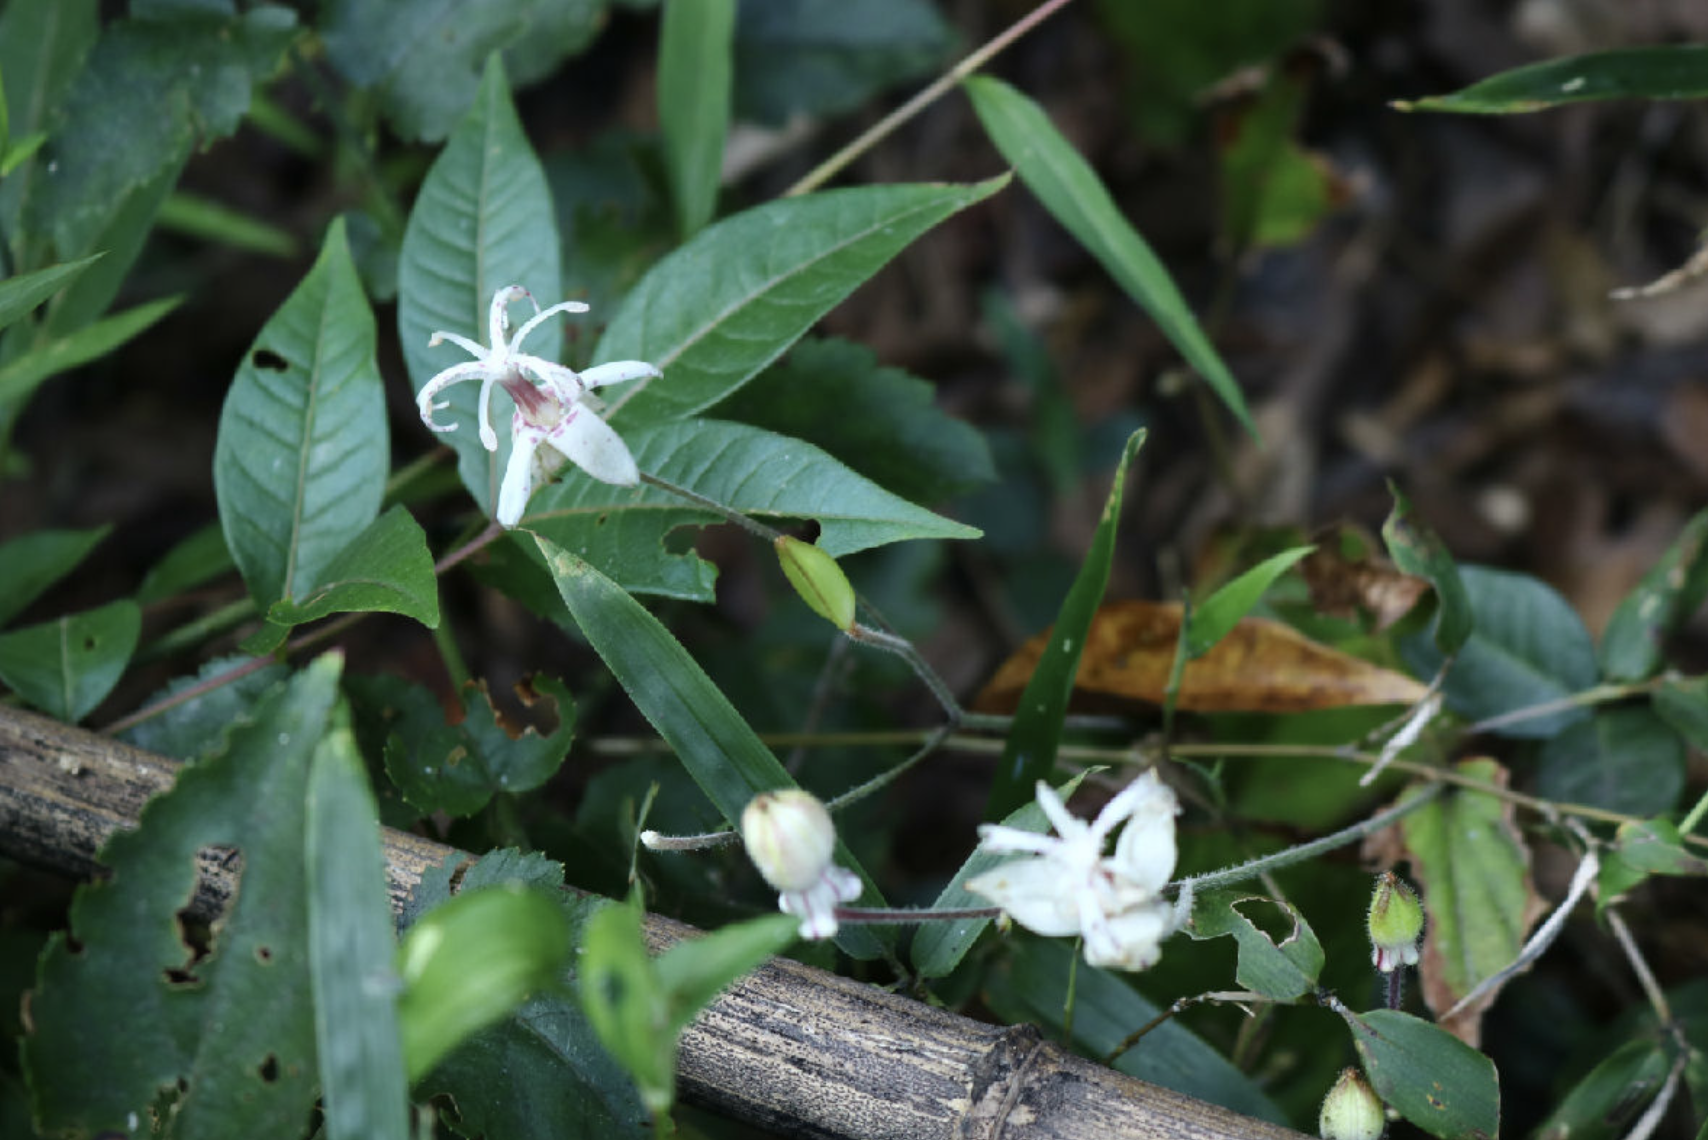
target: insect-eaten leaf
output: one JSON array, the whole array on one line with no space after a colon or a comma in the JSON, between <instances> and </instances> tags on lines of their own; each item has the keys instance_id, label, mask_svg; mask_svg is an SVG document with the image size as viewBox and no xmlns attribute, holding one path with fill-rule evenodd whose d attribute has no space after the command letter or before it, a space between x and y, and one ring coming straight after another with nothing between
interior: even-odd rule
<instances>
[{"instance_id":1,"label":"insect-eaten leaf","mask_svg":"<svg viewBox=\"0 0 1708 1140\"><path fill-rule=\"evenodd\" d=\"M1416 680L1313 641L1277 621L1248 617L1201 657L1185 665L1177 707L1188 712L1242 711L1295 712L1359 705L1411 704L1423 698L1426 688ZM1182 613L1181 604L1128 600L1103 605L1092 622L1076 681L1077 691L1162 703L1176 649ZM977 699L976 707L987 712L1011 711L1038 662L1049 637L1048 631L1030 640L1005 663Z\"/></svg>"},{"instance_id":2,"label":"insect-eaten leaf","mask_svg":"<svg viewBox=\"0 0 1708 1140\"><path fill-rule=\"evenodd\" d=\"M1322 537L1315 550L1300 563L1299 569L1311 593L1312 605L1317 612L1330 616L1351 619L1361 611L1368 614L1372 630L1381 632L1407 615L1431 586L1426 579L1403 572L1387 560L1370 555L1374 542L1343 527L1337 534Z\"/></svg>"},{"instance_id":3,"label":"insect-eaten leaf","mask_svg":"<svg viewBox=\"0 0 1708 1140\"><path fill-rule=\"evenodd\" d=\"M561 682L542 674L516 685L517 696L528 710L556 715L556 728L542 732L531 726L512 731L496 708L484 682L471 682L463 691L465 713L457 723L448 723L438 698L424 688L394 675L352 677L347 686L356 705L358 730L370 755L383 755L387 772L410 804L423 813L444 812L453 816L471 816L499 792L521 793L540 786L557 771L568 751L576 721L576 705Z\"/></svg>"},{"instance_id":4,"label":"insect-eaten leaf","mask_svg":"<svg viewBox=\"0 0 1708 1140\"><path fill-rule=\"evenodd\" d=\"M1232 935L1239 947L1236 979L1241 986L1279 1002L1289 1002L1315 990L1325 958L1321 944L1303 916L1289 903L1235 891L1210 893L1195 900L1188 934L1196 940Z\"/></svg>"}]
</instances>

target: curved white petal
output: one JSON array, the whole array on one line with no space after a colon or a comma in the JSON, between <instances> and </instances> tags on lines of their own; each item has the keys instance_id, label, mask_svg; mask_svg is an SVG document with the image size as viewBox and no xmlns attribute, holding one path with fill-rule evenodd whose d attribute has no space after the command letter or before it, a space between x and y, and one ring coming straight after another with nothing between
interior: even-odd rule
<instances>
[{"instance_id":1,"label":"curved white petal","mask_svg":"<svg viewBox=\"0 0 1708 1140\"><path fill-rule=\"evenodd\" d=\"M1171 908L1163 901L1138 907L1111 917L1100 926L1097 939L1087 932L1085 947L1086 960L1090 965L1125 970L1142 970L1154 965L1160 956L1160 941L1172 932Z\"/></svg>"},{"instance_id":2,"label":"curved white petal","mask_svg":"<svg viewBox=\"0 0 1708 1140\"><path fill-rule=\"evenodd\" d=\"M638 468L626 444L604 420L584 408L572 407L567 415L547 436L547 442L594 478L610 484L632 486L639 482Z\"/></svg>"},{"instance_id":3,"label":"curved white petal","mask_svg":"<svg viewBox=\"0 0 1708 1140\"><path fill-rule=\"evenodd\" d=\"M433 333L430 337L428 347L436 347L445 341L450 341L468 352L479 361L484 362L489 355L489 350L468 338L456 333L440 330Z\"/></svg>"},{"instance_id":4,"label":"curved white petal","mask_svg":"<svg viewBox=\"0 0 1708 1140\"><path fill-rule=\"evenodd\" d=\"M489 313L489 336L492 354L502 356L508 353L505 332L508 327L508 305L514 301L527 298L538 312L538 304L523 286L511 285L497 290L494 294Z\"/></svg>"},{"instance_id":5,"label":"curved white petal","mask_svg":"<svg viewBox=\"0 0 1708 1140\"><path fill-rule=\"evenodd\" d=\"M454 430L455 424L443 427L434 423L432 413L435 409L447 405L435 403L433 398L444 389L462 381L482 377L486 374L485 366L478 362L467 362L446 368L429 379L417 395L417 404L424 423L435 431Z\"/></svg>"},{"instance_id":6,"label":"curved white petal","mask_svg":"<svg viewBox=\"0 0 1708 1140\"><path fill-rule=\"evenodd\" d=\"M989 899L1007 913L1017 923L1039 934L1057 936L1080 933L1080 921L1078 903L1079 895L1074 884L1065 881L1060 865L1046 858L1016 860L967 881L964 889Z\"/></svg>"},{"instance_id":7,"label":"curved white petal","mask_svg":"<svg viewBox=\"0 0 1708 1140\"><path fill-rule=\"evenodd\" d=\"M1174 817L1178 810L1178 802L1172 790L1155 778L1154 772L1147 772L1135 786L1149 778L1117 842L1113 858L1109 862L1110 869L1118 875L1153 894L1159 892L1168 882L1174 870L1177 853Z\"/></svg>"},{"instance_id":8,"label":"curved white petal","mask_svg":"<svg viewBox=\"0 0 1708 1140\"><path fill-rule=\"evenodd\" d=\"M535 451L541 441L541 433L516 417L513 427L512 449L501 485L496 520L505 528L514 528L521 519L532 490L532 463Z\"/></svg>"},{"instance_id":9,"label":"curved white petal","mask_svg":"<svg viewBox=\"0 0 1708 1140\"><path fill-rule=\"evenodd\" d=\"M980 849L988 852L1007 853L1021 852L1042 855L1054 853L1061 845L1061 841L1055 837L1004 825L994 824L981 824L978 829Z\"/></svg>"},{"instance_id":10,"label":"curved white petal","mask_svg":"<svg viewBox=\"0 0 1708 1140\"><path fill-rule=\"evenodd\" d=\"M510 344L512 350L517 349L530 333L549 317L559 312L572 313L584 313L590 310L586 303L574 301L564 301L538 311L518 329Z\"/></svg>"},{"instance_id":11,"label":"curved white petal","mask_svg":"<svg viewBox=\"0 0 1708 1140\"><path fill-rule=\"evenodd\" d=\"M579 374L582 384L591 389L625 381L646 377L657 378L662 376L661 371L651 364L639 361L621 361L603 364L584 370Z\"/></svg>"}]
</instances>

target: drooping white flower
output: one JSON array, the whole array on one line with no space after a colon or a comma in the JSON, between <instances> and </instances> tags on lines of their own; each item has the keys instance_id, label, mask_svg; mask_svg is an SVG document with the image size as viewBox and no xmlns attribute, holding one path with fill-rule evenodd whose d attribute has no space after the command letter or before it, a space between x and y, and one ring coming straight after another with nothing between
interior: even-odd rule
<instances>
[{"instance_id":1,"label":"drooping white flower","mask_svg":"<svg viewBox=\"0 0 1708 1140\"><path fill-rule=\"evenodd\" d=\"M603 482L627 486L638 483L639 471L625 443L598 414L602 406L590 391L617 382L661 375L653 365L638 361L613 362L578 372L538 356L521 352L522 342L545 320L558 312L579 313L589 309L583 302L565 301L542 310L525 288L515 284L495 292L489 314L489 347L443 329L432 334L430 348L448 340L469 352L473 360L444 369L425 384L418 395L418 407L425 425L437 432L454 431L458 425L436 423L434 413L450 405L435 398L446 388L466 380L481 380L478 408L480 438L485 449L496 452L499 442L489 420L493 387L502 386L515 402L512 451L506 465L496 516L501 525L512 527L518 522L534 485L546 478L557 464L540 450L543 445ZM509 305L526 298L536 312L509 337Z\"/></svg>"},{"instance_id":2,"label":"drooping white flower","mask_svg":"<svg viewBox=\"0 0 1708 1140\"><path fill-rule=\"evenodd\" d=\"M742 839L750 857L766 881L780 892L779 910L801 918L800 936L811 940L832 937L838 929L835 907L858 897L864 887L856 874L832 863L836 839L834 825L825 806L811 794L796 788L759 794L745 807L741 822Z\"/></svg>"},{"instance_id":3,"label":"drooping white flower","mask_svg":"<svg viewBox=\"0 0 1708 1140\"><path fill-rule=\"evenodd\" d=\"M1179 908L1160 895L1175 867L1174 817L1179 808L1174 793L1149 770L1109 801L1090 824L1071 815L1055 791L1039 781L1036 800L1057 833L1051 836L1000 825L981 825L981 849L1028 855L968 881L965 888L992 900L1020 925L1046 936L1082 935L1089 964L1137 971L1153 965L1160 953L1159 943L1179 926ZM1104 854L1109 836L1125 822L1112 857Z\"/></svg>"}]
</instances>

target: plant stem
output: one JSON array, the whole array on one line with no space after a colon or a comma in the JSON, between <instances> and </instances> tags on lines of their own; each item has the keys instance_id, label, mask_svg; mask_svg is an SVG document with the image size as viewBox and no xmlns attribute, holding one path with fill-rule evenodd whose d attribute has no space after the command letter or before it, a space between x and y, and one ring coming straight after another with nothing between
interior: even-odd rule
<instances>
[{"instance_id":1,"label":"plant stem","mask_svg":"<svg viewBox=\"0 0 1708 1140\"><path fill-rule=\"evenodd\" d=\"M991 920L1001 917L1001 908L992 906L935 910L903 908L836 908L834 914L838 921L851 924L872 924L899 925L938 921Z\"/></svg>"},{"instance_id":2,"label":"plant stem","mask_svg":"<svg viewBox=\"0 0 1708 1140\"><path fill-rule=\"evenodd\" d=\"M1015 40L1066 4L1070 0L1048 0L968 56L935 81L830 157L783 193L783 197L797 196L813 191L939 98L960 81L977 70Z\"/></svg>"},{"instance_id":3,"label":"plant stem","mask_svg":"<svg viewBox=\"0 0 1708 1140\"><path fill-rule=\"evenodd\" d=\"M1562 712L1625 699L1652 691L1669 679L1663 676L1640 682L1599 685L1562 698L1520 708L1475 722L1465 728L1466 735L1479 734L1527 720Z\"/></svg>"}]
</instances>

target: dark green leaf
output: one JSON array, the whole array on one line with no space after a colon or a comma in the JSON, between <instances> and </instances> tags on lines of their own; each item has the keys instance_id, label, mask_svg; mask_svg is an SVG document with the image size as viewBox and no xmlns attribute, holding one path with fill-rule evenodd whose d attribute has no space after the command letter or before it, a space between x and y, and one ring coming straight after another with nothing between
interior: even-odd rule
<instances>
[{"instance_id":1,"label":"dark green leaf","mask_svg":"<svg viewBox=\"0 0 1708 1140\"><path fill-rule=\"evenodd\" d=\"M1685 784L1685 744L1672 728L1649 707L1637 706L1597 710L1591 718L1567 726L1542 743L1536 776L1538 793L1551 800L1587 805L1629 815L1648 816L1664 814L1674 809Z\"/></svg>"},{"instance_id":2,"label":"dark green leaf","mask_svg":"<svg viewBox=\"0 0 1708 1140\"><path fill-rule=\"evenodd\" d=\"M1410 502L1397 487L1389 483L1394 505L1383 526L1382 533L1391 558L1402 572L1424 578L1434 587L1438 606L1434 628L1434 644L1443 656L1456 654L1472 634L1474 623L1472 604L1457 565L1436 533L1417 517Z\"/></svg>"},{"instance_id":3,"label":"dark green leaf","mask_svg":"<svg viewBox=\"0 0 1708 1140\"><path fill-rule=\"evenodd\" d=\"M935 6L925 0L794 0L784 5L763 0L743 0L736 32L735 101L739 116L780 127L794 117L821 118L855 109L886 87L925 74L942 62L952 43L952 35Z\"/></svg>"},{"instance_id":4,"label":"dark green leaf","mask_svg":"<svg viewBox=\"0 0 1708 1140\"><path fill-rule=\"evenodd\" d=\"M1564 699L1593 686L1598 676L1593 642L1581 620L1562 597L1544 583L1525 575L1467 565L1458 570L1468 597L1474 630L1457 655L1443 685L1448 705L1465 717L1478 720ZM1527 738L1548 738L1589 716L1584 708L1569 708L1511 722L1494 729L1504 735ZM1443 664L1438 624L1436 646L1416 637L1401 644L1405 659L1420 676L1432 676Z\"/></svg>"},{"instance_id":5,"label":"dark green leaf","mask_svg":"<svg viewBox=\"0 0 1708 1140\"><path fill-rule=\"evenodd\" d=\"M1285 1117L1256 1080L1243 1074L1221 1054L1175 1019L1160 1024L1112 1063L1120 1072L1241 1113L1278 1123ZM1011 939L1009 952L987 974L980 996L1002 1020L1010 1023L1035 1022L1053 1034L1061 1032L1074 951L1069 941L1020 935ZM1104 1056L1135 1031L1152 1021L1161 1010L1112 973L1080 962L1074 975L1073 1044L1077 1050L1094 1057Z\"/></svg>"},{"instance_id":6,"label":"dark green leaf","mask_svg":"<svg viewBox=\"0 0 1708 1140\"><path fill-rule=\"evenodd\" d=\"M1238 384L1204 333L1169 274L1140 234L1126 221L1097 174L1060 133L1035 101L1002 81L987 77L972 77L963 84L990 139L1048 211L1090 252L1157 325L1253 437L1258 435Z\"/></svg>"},{"instance_id":7,"label":"dark green leaf","mask_svg":"<svg viewBox=\"0 0 1708 1140\"><path fill-rule=\"evenodd\" d=\"M308 780L305 843L308 957L314 998L316 1045L326 1140L405 1140L408 1136L408 1096L392 979L395 940L376 807L363 764L347 726L334 728L315 751Z\"/></svg>"},{"instance_id":8,"label":"dark green leaf","mask_svg":"<svg viewBox=\"0 0 1708 1140\"><path fill-rule=\"evenodd\" d=\"M1498 1078L1492 1061L1441 1028L1403 1012L1381 1009L1362 1015L1344 1013L1368 1080L1379 1097L1413 1124L1438 1137L1486 1140L1498 1134L1500 1114Z\"/></svg>"},{"instance_id":9,"label":"dark green leaf","mask_svg":"<svg viewBox=\"0 0 1708 1140\"><path fill-rule=\"evenodd\" d=\"M405 615L432 629L439 624L437 580L424 531L401 504L387 511L351 540L316 576L316 585L295 600L287 599L275 603L268 611L268 621L291 627L340 612L384 612Z\"/></svg>"},{"instance_id":10,"label":"dark green leaf","mask_svg":"<svg viewBox=\"0 0 1708 1140\"><path fill-rule=\"evenodd\" d=\"M226 545L222 528L216 523L209 523L178 542L149 570L137 592L137 601L144 605L172 597L203 584L235 568L235 564Z\"/></svg>"},{"instance_id":11,"label":"dark green leaf","mask_svg":"<svg viewBox=\"0 0 1708 1140\"><path fill-rule=\"evenodd\" d=\"M526 1001L513 1015L474 1034L455 1049L416 1089L419 1096L449 1095L458 1111L457 1131L466 1136L504 1137L508 1140L639 1140L651 1134L631 1080L601 1047L577 1000L565 993L552 991ZM506 882L523 883L554 894L573 929L579 930L589 916L609 904L561 891L564 867L538 856L497 850L461 871L461 890L471 890ZM450 896L452 871L460 870L461 857L454 857L443 867L428 869L407 910L415 916Z\"/></svg>"},{"instance_id":12,"label":"dark green leaf","mask_svg":"<svg viewBox=\"0 0 1708 1140\"><path fill-rule=\"evenodd\" d=\"M74 280L101 255L95 254L77 261L50 267L0 281L0 329L9 326L29 313L45 300Z\"/></svg>"},{"instance_id":13,"label":"dark green leaf","mask_svg":"<svg viewBox=\"0 0 1708 1140\"><path fill-rule=\"evenodd\" d=\"M1427 916L1426 947L1438 962L1438 984L1456 999L1517 959L1535 911L1529 880L1529 853L1511 820L1511 808L1491 794L1462 788L1449 788L1430 803L1406 816L1401 824L1413 871L1421 887ZM1485 759L1460 762L1457 772L1485 783L1498 783L1503 777L1495 761Z\"/></svg>"},{"instance_id":14,"label":"dark green leaf","mask_svg":"<svg viewBox=\"0 0 1708 1140\"><path fill-rule=\"evenodd\" d=\"M844 340L804 338L779 361L708 411L710 417L733 420L814 444L893 493L914 502L939 502L996 479L990 451L979 431L935 405L933 385L898 369L880 367L871 349Z\"/></svg>"},{"instance_id":15,"label":"dark green leaf","mask_svg":"<svg viewBox=\"0 0 1708 1140\"><path fill-rule=\"evenodd\" d=\"M0 627L9 621L62 577L70 573L109 532L110 525L88 530L43 530L27 534L0 545Z\"/></svg>"},{"instance_id":16,"label":"dark green leaf","mask_svg":"<svg viewBox=\"0 0 1708 1140\"><path fill-rule=\"evenodd\" d=\"M94 709L118 682L136 646L142 614L134 602L122 599L98 608L0 634L0 679L31 705L60 720L75 724Z\"/></svg>"},{"instance_id":17,"label":"dark green leaf","mask_svg":"<svg viewBox=\"0 0 1708 1140\"><path fill-rule=\"evenodd\" d=\"M1652 676L1661 666L1664 639L1691 618L1708 593L1708 558L1703 557L1708 539L1708 511L1701 511L1688 522L1680 536L1641 581L1616 607L1603 634L1599 655L1603 676L1610 681L1638 681Z\"/></svg>"},{"instance_id":18,"label":"dark green leaf","mask_svg":"<svg viewBox=\"0 0 1708 1140\"><path fill-rule=\"evenodd\" d=\"M404 987L396 1005L404 1058L411 1080L420 1080L459 1042L514 1010L529 994L553 988L569 962L571 951L569 923L553 899L529 887L510 883L462 890L459 894L435 907L410 926L397 955Z\"/></svg>"},{"instance_id":19,"label":"dark green leaf","mask_svg":"<svg viewBox=\"0 0 1708 1140\"><path fill-rule=\"evenodd\" d=\"M1032 799L1037 781L1049 779L1054 766L1066 712L1090 626L1102 600L1113 559L1127 469L1147 437L1142 430L1129 437L1118 463L1101 517L1085 559L1064 601L1037 667L1028 680L1011 725L985 807L984 817L991 821L1017 811Z\"/></svg>"},{"instance_id":20,"label":"dark green leaf","mask_svg":"<svg viewBox=\"0 0 1708 1140\"><path fill-rule=\"evenodd\" d=\"M760 792L795 787L795 782L721 692L669 631L622 589L581 560L544 539L536 539L564 601L585 636L641 712L666 741L727 822L734 828L749 801ZM869 927L845 926L836 941L848 953L870 958L893 939L893 934L875 935ZM857 872L866 885L856 906L884 906L874 883L839 838L834 862Z\"/></svg>"},{"instance_id":21,"label":"dark green leaf","mask_svg":"<svg viewBox=\"0 0 1708 1140\"><path fill-rule=\"evenodd\" d=\"M978 532L900 499L862 477L810 444L728 421L695 419L652 424L624 434L641 470L731 508L763 518L810 518L820 522L817 546L835 558L906 538L976 538ZM711 602L714 570L692 553L672 554L665 549L665 538L676 528L720 522L722 517L661 489L616 487L572 471L562 480L538 491L531 501L521 524L580 554L629 589Z\"/></svg>"},{"instance_id":22,"label":"dark green leaf","mask_svg":"<svg viewBox=\"0 0 1708 1140\"><path fill-rule=\"evenodd\" d=\"M953 922L935 921L920 924L910 945L911 960L917 973L924 978L945 977L954 970L990 923L991 919L962 919ZM935 910L957 909L989 906L989 900L964 889L964 883L1014 858L1012 853L976 849L965 861L932 905ZM1034 799L999 821L1004 826L1042 834L1048 832L1052 825ZM1065 804L1086 775L1082 772L1055 789Z\"/></svg>"},{"instance_id":23,"label":"dark green leaf","mask_svg":"<svg viewBox=\"0 0 1708 1140\"><path fill-rule=\"evenodd\" d=\"M211 683L239 668L254 664L254 658L234 656L211 660L194 675L178 678L150 698L150 706L191 689L197 694L126 730L120 737L136 747L188 762L227 748L226 737L235 726L248 722L262 696L290 674L285 666L273 662L231 681Z\"/></svg>"},{"instance_id":24,"label":"dark green leaf","mask_svg":"<svg viewBox=\"0 0 1708 1140\"><path fill-rule=\"evenodd\" d=\"M718 222L655 265L627 297L598 344L595 361L644 360L663 370L664 378L611 388L613 416L622 425L687 415L716 403L773 361L818 320L916 238L949 216L1005 186L1007 176L972 185L884 185L837 190L771 202Z\"/></svg>"},{"instance_id":25,"label":"dark green leaf","mask_svg":"<svg viewBox=\"0 0 1708 1140\"><path fill-rule=\"evenodd\" d=\"M1187 657L1194 660L1206 653L1232 630L1257 604L1276 579L1314 550L1314 546L1294 548L1270 557L1221 587L1210 597L1192 606L1184 637Z\"/></svg>"},{"instance_id":26,"label":"dark green leaf","mask_svg":"<svg viewBox=\"0 0 1708 1140\"><path fill-rule=\"evenodd\" d=\"M137 306L41 344L0 368L0 405L26 400L45 380L106 355L148 329L180 304L182 298L174 297Z\"/></svg>"},{"instance_id":27,"label":"dark green leaf","mask_svg":"<svg viewBox=\"0 0 1708 1140\"><path fill-rule=\"evenodd\" d=\"M681 237L690 237L710 220L715 210L731 104L731 52L737 0L695 0L664 5L658 66L658 99L666 169L672 189Z\"/></svg>"},{"instance_id":28,"label":"dark green leaf","mask_svg":"<svg viewBox=\"0 0 1708 1140\"><path fill-rule=\"evenodd\" d=\"M444 329L485 344L493 294L513 284L529 289L543 306L561 300L558 239L544 174L523 132L510 97L504 71L495 58L489 63L474 104L431 167L417 197L405 232L398 270L398 324L403 353L413 387L418 392L437 372L468 359L461 349L447 342L430 349L431 334ZM440 413L440 424L456 423L459 430L436 438L457 450L462 478L482 510L491 514L508 451L512 422L508 396L495 391L491 424L498 437L498 451L486 452L476 432L478 383L463 383L445 391L450 407ZM529 350L556 360L547 338L561 335L556 324L541 329Z\"/></svg>"},{"instance_id":29,"label":"dark green leaf","mask_svg":"<svg viewBox=\"0 0 1708 1140\"><path fill-rule=\"evenodd\" d=\"M0 12L0 68L13 138L46 130L99 34L99 17L97 0L10 0ZM19 223L31 196L45 175L45 163L35 162L13 172L0 183L0 229L9 239L13 266L39 266L48 235L24 230Z\"/></svg>"},{"instance_id":30,"label":"dark green leaf","mask_svg":"<svg viewBox=\"0 0 1708 1140\"><path fill-rule=\"evenodd\" d=\"M1708 96L1708 45L1679 44L1662 46L1618 49L1545 61L1499 73L1452 94L1394 103L1401 110L1493 114L1527 113L1576 102L1630 98L1655 99L1699 99Z\"/></svg>"},{"instance_id":31,"label":"dark green leaf","mask_svg":"<svg viewBox=\"0 0 1708 1140\"><path fill-rule=\"evenodd\" d=\"M331 0L322 6L319 24L329 60L356 86L377 89L381 107L400 136L431 143L443 139L477 96L483 69L492 53L499 52L520 86L549 74L563 58L579 51L590 42L605 20L605 4L596 0L444 0L426 7L380 0Z\"/></svg>"},{"instance_id":32,"label":"dark green leaf","mask_svg":"<svg viewBox=\"0 0 1708 1140\"><path fill-rule=\"evenodd\" d=\"M217 201L182 192L176 192L167 198L157 216L157 223L162 229L205 241L222 244L235 249L288 260L295 258L298 252L298 241L291 231Z\"/></svg>"},{"instance_id":33,"label":"dark green leaf","mask_svg":"<svg viewBox=\"0 0 1708 1140\"><path fill-rule=\"evenodd\" d=\"M145 805L137 829L116 832L100 856L112 876L79 888L72 905L69 935L56 936L44 953L31 1008L35 1028L22 1045L43 1129L89 1135L106 1129L129 1135L131 1114L144 1119L161 1090L186 1082L173 1122L173 1136L193 1140L299 1137L315 1098L315 1035L307 943L304 859L306 791L311 757L327 727L337 695L338 659L318 660L255 710L253 722L234 731L229 752L182 771L172 789ZM230 911L216 928L202 933L209 945L204 957L191 948L178 914L192 896L203 851L242 876Z\"/></svg>"},{"instance_id":34,"label":"dark green leaf","mask_svg":"<svg viewBox=\"0 0 1708 1140\"><path fill-rule=\"evenodd\" d=\"M1708 675L1669 681L1653 691L1651 698L1655 712L1699 750L1708 751Z\"/></svg>"},{"instance_id":35,"label":"dark green leaf","mask_svg":"<svg viewBox=\"0 0 1708 1140\"><path fill-rule=\"evenodd\" d=\"M1619 826L1613 846L1603 857L1597 882L1597 912L1618 901L1626 893L1651 875L1708 877L1708 859L1685 847L1677 826L1665 820L1626 821Z\"/></svg>"},{"instance_id":36,"label":"dark green leaf","mask_svg":"<svg viewBox=\"0 0 1708 1140\"><path fill-rule=\"evenodd\" d=\"M425 814L441 811L453 816L467 816L483 808L497 792L521 793L540 786L559 769L571 743L576 717L575 702L560 682L541 674L519 691L527 702L550 701L557 720L557 729L543 735L529 725L514 738L500 721L484 684L471 684L463 689L464 716L457 724L448 724L439 700L426 689L395 675L383 674L370 677L352 677L349 683L364 738L372 742L369 752L384 756L387 773L410 804Z\"/></svg>"},{"instance_id":37,"label":"dark green leaf","mask_svg":"<svg viewBox=\"0 0 1708 1140\"><path fill-rule=\"evenodd\" d=\"M152 231L155 218L166 197L172 192L188 160L187 154L164 166L152 180L131 190L107 212L87 244L87 249L104 251L104 256L62 293L53 299L48 307L45 334L66 341L112 306ZM148 306L138 306L108 321L136 320L140 314L149 311Z\"/></svg>"},{"instance_id":38,"label":"dark green leaf","mask_svg":"<svg viewBox=\"0 0 1708 1140\"><path fill-rule=\"evenodd\" d=\"M222 411L213 472L221 522L230 549L258 605L264 608L281 599L304 599L324 581L329 566L373 522L379 511L389 459L383 385L375 357L375 327L344 239L342 223L334 222L314 268L262 328L233 381Z\"/></svg>"},{"instance_id":39,"label":"dark green leaf","mask_svg":"<svg viewBox=\"0 0 1708 1140\"><path fill-rule=\"evenodd\" d=\"M239 16L184 14L172 19L128 19L107 26L79 78L66 95L63 120L54 130L46 153L52 175L32 204L40 208L34 223L51 233L62 258L81 256L97 248L96 240L135 194L149 194L162 175L176 168L195 146L233 133L248 107L253 86L272 72L283 49L295 33L295 13L280 5L262 4Z\"/></svg>"},{"instance_id":40,"label":"dark green leaf","mask_svg":"<svg viewBox=\"0 0 1708 1140\"><path fill-rule=\"evenodd\" d=\"M1536 1133L1544 1137L1569 1137L1573 1140L1613 1140L1626 1134L1664 1082L1673 1061L1660 1041L1648 1036L1623 1042L1571 1088Z\"/></svg>"},{"instance_id":41,"label":"dark green leaf","mask_svg":"<svg viewBox=\"0 0 1708 1140\"><path fill-rule=\"evenodd\" d=\"M1209 894L1195 899L1189 934L1198 939L1232 935L1239 947L1236 980L1243 987L1278 1002L1290 1002L1315 991L1324 962L1324 950L1310 926L1291 903L1230 891Z\"/></svg>"}]
</instances>

